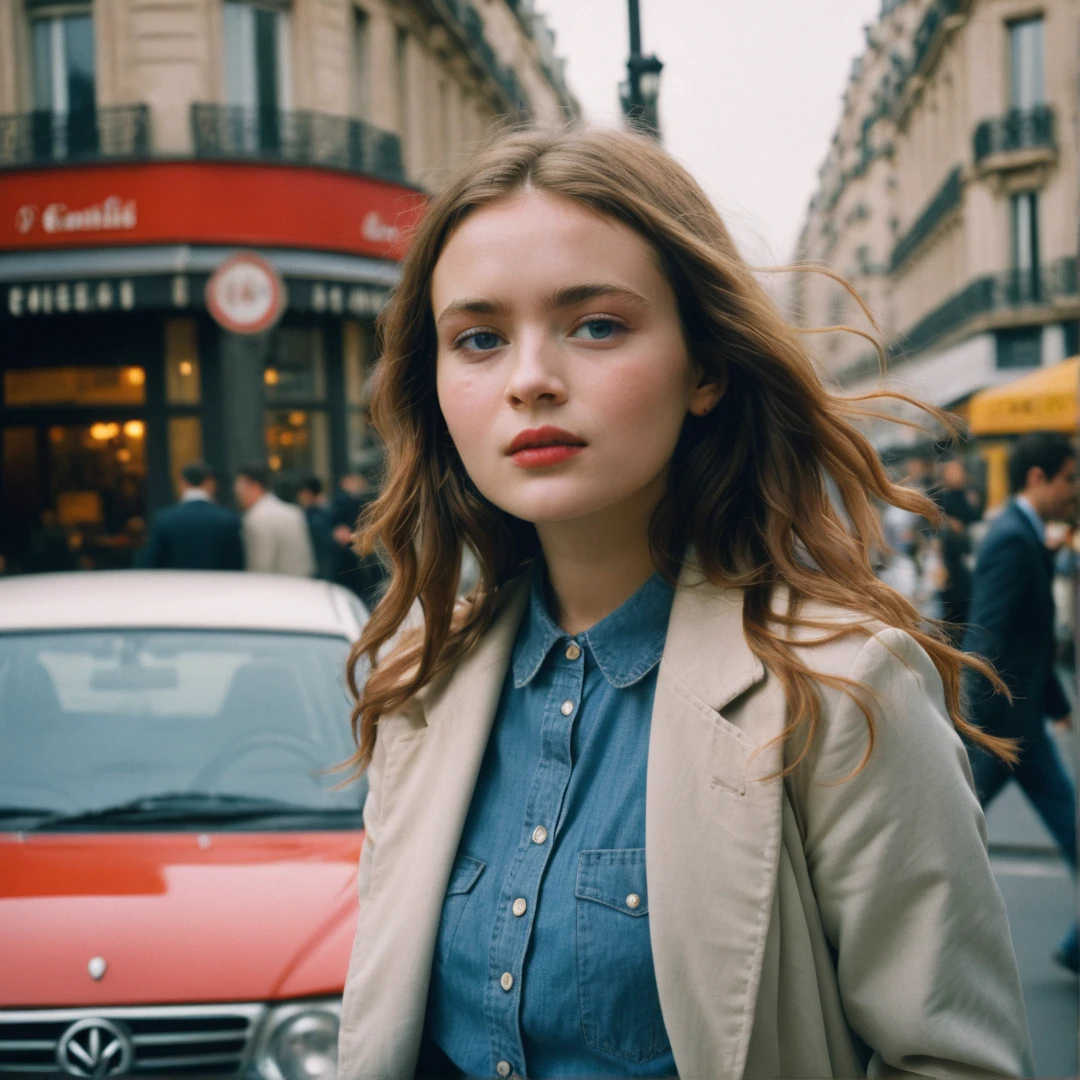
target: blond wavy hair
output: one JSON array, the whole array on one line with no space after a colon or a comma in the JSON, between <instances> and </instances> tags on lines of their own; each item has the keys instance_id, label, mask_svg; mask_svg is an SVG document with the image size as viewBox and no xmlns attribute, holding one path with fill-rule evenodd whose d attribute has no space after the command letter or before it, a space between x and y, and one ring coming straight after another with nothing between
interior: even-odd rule
<instances>
[{"instance_id":1,"label":"blond wavy hair","mask_svg":"<svg viewBox=\"0 0 1080 1080\"><path fill-rule=\"evenodd\" d=\"M873 620L905 630L927 651L942 679L947 707L956 728L968 741L1014 761L1013 743L985 735L961 714L961 672L966 665L1001 686L989 665L954 648L937 627L925 625L915 607L874 575L870 554L885 547L873 499L934 519L939 513L930 499L891 482L871 444L854 426L871 396L900 397L941 418L939 411L896 393L845 399L825 389L798 330L789 325L739 254L716 210L691 176L653 140L635 133L570 128L510 131L479 152L426 208L402 266L400 280L378 322L379 358L370 413L386 450L386 476L380 495L364 512L356 550L381 550L392 565L389 587L351 653L348 675L355 702L351 720L357 751L345 766L359 775L371 760L380 718L400 710L428 683L453 669L492 624L501 590L540 554L535 527L493 506L472 484L449 436L436 393L436 337L431 298L432 272L448 240L467 215L528 188L574 201L626 225L649 243L675 293L688 353L706 377L727 385L721 402L704 418L688 417L674 453L667 490L651 519L650 543L656 567L673 581L687 548L692 548L707 579L744 590L743 629L749 646L784 689L790 718L782 740L802 730L801 751L785 772L804 758L821 718L820 683L838 686L857 701L871 730L864 765L874 744L872 712L857 682L820 675L799 658L792 631L802 626L818 630L816 644L870 631ZM456 601L464 545L479 557L480 583L464 601ZM843 624L810 620L799 613L811 601L863 615ZM422 627L401 631L408 614L418 600L423 612ZM774 611L774 593L786 587L786 612ZM829 497L828 477L842 501L846 522Z\"/></svg>"}]
</instances>

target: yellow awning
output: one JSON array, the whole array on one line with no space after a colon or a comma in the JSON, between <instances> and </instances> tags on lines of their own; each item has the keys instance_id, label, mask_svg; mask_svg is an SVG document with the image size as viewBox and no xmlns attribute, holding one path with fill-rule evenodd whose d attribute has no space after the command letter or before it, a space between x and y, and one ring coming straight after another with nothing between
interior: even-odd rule
<instances>
[{"instance_id":1,"label":"yellow awning","mask_svg":"<svg viewBox=\"0 0 1080 1080\"><path fill-rule=\"evenodd\" d=\"M1045 368L1039 369L1010 383L977 393L970 400L969 422L971 433L976 436L1018 434L1040 430L1050 430L1074 434L1078 424L1078 387L1080 383L1080 355Z\"/></svg>"}]
</instances>

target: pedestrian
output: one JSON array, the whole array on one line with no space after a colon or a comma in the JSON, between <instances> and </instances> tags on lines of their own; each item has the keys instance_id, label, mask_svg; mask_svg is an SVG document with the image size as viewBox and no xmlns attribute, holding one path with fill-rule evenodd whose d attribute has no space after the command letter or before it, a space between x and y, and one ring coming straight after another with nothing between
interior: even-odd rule
<instances>
[{"instance_id":1,"label":"pedestrian","mask_svg":"<svg viewBox=\"0 0 1080 1080\"><path fill-rule=\"evenodd\" d=\"M307 521L316 567L316 576L327 581L333 581L335 550L335 542L333 536L333 516L324 496L322 480L315 476L310 476L301 483L297 493L297 502L303 510Z\"/></svg>"},{"instance_id":2,"label":"pedestrian","mask_svg":"<svg viewBox=\"0 0 1080 1080\"><path fill-rule=\"evenodd\" d=\"M154 520L146 546L139 553L135 564L140 568L162 569L238 571L244 569L244 553L240 516L234 512L216 504L217 482L214 471L202 461L183 465L180 472L180 498L178 503L160 512Z\"/></svg>"},{"instance_id":3,"label":"pedestrian","mask_svg":"<svg viewBox=\"0 0 1080 1080\"><path fill-rule=\"evenodd\" d=\"M1055 609L1052 593L1053 555L1046 546L1046 523L1072 521L1076 511L1077 454L1073 443L1060 433L1040 432L1019 437L1011 452L1007 469L1013 500L991 525L981 545L976 565L969 628L962 647L993 661L1012 696L996 694L977 673L969 673L973 719L985 733L1019 740L1020 759L1014 770L977 747L972 747L972 768L979 799L986 807L1012 779L1019 785L1076 872L1076 794L1046 723L1048 716L1062 729L1071 726L1071 708L1053 665L1056 650ZM1075 973L1079 966L1077 929L1074 923L1053 955L1057 961Z\"/></svg>"},{"instance_id":4,"label":"pedestrian","mask_svg":"<svg viewBox=\"0 0 1080 1080\"><path fill-rule=\"evenodd\" d=\"M239 469L234 482L234 491L237 502L244 511L243 530L247 569L255 572L310 577L315 573L315 559L306 519L301 508L281 501L269 488L269 472L265 466L254 465Z\"/></svg>"},{"instance_id":5,"label":"pedestrian","mask_svg":"<svg viewBox=\"0 0 1080 1080\"><path fill-rule=\"evenodd\" d=\"M943 462L941 472L942 486L933 494L944 515L944 521L938 533L941 550L944 578L940 591L942 618L956 627L957 641L962 638L969 616L973 578L969 562L973 551L968 529L980 519L981 511L975 494L970 487L966 470L962 461L952 458Z\"/></svg>"},{"instance_id":6,"label":"pedestrian","mask_svg":"<svg viewBox=\"0 0 1080 1080\"><path fill-rule=\"evenodd\" d=\"M381 321L380 376L371 411L387 453L386 481L365 522L393 562L391 581L351 657L371 667L353 715L357 766L371 779L358 881L360 912L341 1014L340 1080L450 1075L683 1077L1030 1074L1032 1061L1018 972L959 732L1008 756L1012 747L979 734L959 713L959 671L970 659L921 626L916 609L873 576L868 553L882 540L871 499L931 514L928 498L892 484L845 401L826 391L797 335L744 263L702 190L652 139L619 131L516 132L476 155L426 208ZM480 561L480 586L454 602L463 543Z\"/></svg>"},{"instance_id":7,"label":"pedestrian","mask_svg":"<svg viewBox=\"0 0 1080 1080\"><path fill-rule=\"evenodd\" d=\"M352 590L371 611L377 603L384 590L387 578L386 568L376 552L361 556L354 549L355 530L362 514L375 497L375 493L367 476L359 469L351 469L340 477L338 490L331 505L334 547L332 580Z\"/></svg>"}]
</instances>

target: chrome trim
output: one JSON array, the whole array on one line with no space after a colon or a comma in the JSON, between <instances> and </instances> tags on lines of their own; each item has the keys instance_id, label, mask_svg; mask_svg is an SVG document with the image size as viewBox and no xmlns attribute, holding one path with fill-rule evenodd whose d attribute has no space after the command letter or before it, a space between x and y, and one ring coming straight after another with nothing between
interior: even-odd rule
<instances>
[{"instance_id":1,"label":"chrome trim","mask_svg":"<svg viewBox=\"0 0 1080 1080\"><path fill-rule=\"evenodd\" d=\"M128 1075L153 1074L162 1069L197 1066L234 1065L237 1077L245 1075L253 1063L256 1040L265 1027L264 1020L275 1007L264 1003L244 1003L137 1006L115 1006L38 1009L0 1009L0 1074L57 1074L57 1062L34 1064L2 1061L10 1054L55 1051L68 1028L79 1021L93 1019L136 1022L181 1020L193 1023L229 1018L239 1022L233 1031L132 1032L130 1038L135 1050L135 1061ZM4 1039L5 1027L23 1024L44 1024L65 1025L53 1039ZM243 1048L236 1052L197 1054L189 1052L193 1046L227 1042L243 1042ZM175 1056L154 1056L140 1062L139 1049L175 1047L178 1052Z\"/></svg>"}]
</instances>

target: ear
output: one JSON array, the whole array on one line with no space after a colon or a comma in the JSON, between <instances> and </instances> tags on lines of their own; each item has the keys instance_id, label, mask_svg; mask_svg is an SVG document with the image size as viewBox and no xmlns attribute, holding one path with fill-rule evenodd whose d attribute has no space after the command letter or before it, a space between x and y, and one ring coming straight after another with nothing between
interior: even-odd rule
<instances>
[{"instance_id":1,"label":"ear","mask_svg":"<svg viewBox=\"0 0 1080 1080\"><path fill-rule=\"evenodd\" d=\"M702 374L688 405L688 411L695 416L702 417L712 411L722 398L727 388L727 377L726 372L720 377Z\"/></svg>"}]
</instances>

